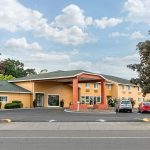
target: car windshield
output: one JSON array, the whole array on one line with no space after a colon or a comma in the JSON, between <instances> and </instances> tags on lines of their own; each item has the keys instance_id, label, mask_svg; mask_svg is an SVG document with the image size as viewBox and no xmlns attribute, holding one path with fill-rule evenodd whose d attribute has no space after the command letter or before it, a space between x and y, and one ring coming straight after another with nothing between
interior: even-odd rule
<instances>
[{"instance_id":1,"label":"car windshield","mask_svg":"<svg viewBox=\"0 0 150 150\"><path fill-rule=\"evenodd\" d=\"M150 106L150 102L147 102L143 103L143 105L148 106Z\"/></svg>"},{"instance_id":2,"label":"car windshield","mask_svg":"<svg viewBox=\"0 0 150 150\"><path fill-rule=\"evenodd\" d=\"M129 101L121 101L121 104L131 104L131 102Z\"/></svg>"}]
</instances>

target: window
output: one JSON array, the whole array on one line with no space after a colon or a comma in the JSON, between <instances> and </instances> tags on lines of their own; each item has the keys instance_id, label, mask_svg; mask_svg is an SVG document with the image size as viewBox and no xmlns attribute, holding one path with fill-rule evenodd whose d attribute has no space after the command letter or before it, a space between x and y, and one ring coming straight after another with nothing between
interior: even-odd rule
<instances>
[{"instance_id":1,"label":"window","mask_svg":"<svg viewBox=\"0 0 150 150\"><path fill-rule=\"evenodd\" d=\"M94 83L94 89L98 89L98 83Z\"/></svg>"},{"instance_id":2,"label":"window","mask_svg":"<svg viewBox=\"0 0 150 150\"><path fill-rule=\"evenodd\" d=\"M90 89L90 83L86 83L86 89Z\"/></svg>"},{"instance_id":3,"label":"window","mask_svg":"<svg viewBox=\"0 0 150 150\"><path fill-rule=\"evenodd\" d=\"M122 90L125 91L126 90L126 86L124 85L122 85Z\"/></svg>"},{"instance_id":4,"label":"window","mask_svg":"<svg viewBox=\"0 0 150 150\"><path fill-rule=\"evenodd\" d=\"M109 84L107 84L107 89L110 90L111 90L111 85Z\"/></svg>"},{"instance_id":5,"label":"window","mask_svg":"<svg viewBox=\"0 0 150 150\"><path fill-rule=\"evenodd\" d=\"M128 89L130 92L131 88L131 85L128 85Z\"/></svg>"},{"instance_id":6,"label":"window","mask_svg":"<svg viewBox=\"0 0 150 150\"><path fill-rule=\"evenodd\" d=\"M0 101L5 102L7 102L7 96L0 96Z\"/></svg>"},{"instance_id":7,"label":"window","mask_svg":"<svg viewBox=\"0 0 150 150\"><path fill-rule=\"evenodd\" d=\"M86 100L86 97L85 96L81 96L81 98L80 103L85 104Z\"/></svg>"},{"instance_id":8,"label":"window","mask_svg":"<svg viewBox=\"0 0 150 150\"><path fill-rule=\"evenodd\" d=\"M86 104L90 104L93 105L94 103L96 104L96 103L101 103L101 97L100 96L81 96L80 103L85 104L86 103ZM95 102L97 102L95 103Z\"/></svg>"},{"instance_id":9,"label":"window","mask_svg":"<svg viewBox=\"0 0 150 150\"><path fill-rule=\"evenodd\" d=\"M97 98L97 103L101 103L101 97L99 95Z\"/></svg>"},{"instance_id":10,"label":"window","mask_svg":"<svg viewBox=\"0 0 150 150\"><path fill-rule=\"evenodd\" d=\"M138 102L142 102L144 100L142 98L138 98Z\"/></svg>"},{"instance_id":11,"label":"window","mask_svg":"<svg viewBox=\"0 0 150 150\"><path fill-rule=\"evenodd\" d=\"M90 97L88 96L86 96L86 103L89 103L90 101Z\"/></svg>"}]
</instances>

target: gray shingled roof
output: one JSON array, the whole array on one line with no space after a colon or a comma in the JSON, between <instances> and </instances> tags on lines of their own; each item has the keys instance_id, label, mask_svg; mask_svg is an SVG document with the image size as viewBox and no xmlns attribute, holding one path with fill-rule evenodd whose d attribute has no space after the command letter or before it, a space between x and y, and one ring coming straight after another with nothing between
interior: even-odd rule
<instances>
[{"instance_id":1,"label":"gray shingled roof","mask_svg":"<svg viewBox=\"0 0 150 150\"><path fill-rule=\"evenodd\" d=\"M77 70L63 71L59 70L57 71L46 73L34 75L30 75L25 77L17 78L13 80L9 81L11 82L20 81L28 80L32 80L47 79L55 78L64 77L72 77L83 72L90 73L92 72L88 72L83 70Z\"/></svg>"},{"instance_id":2,"label":"gray shingled roof","mask_svg":"<svg viewBox=\"0 0 150 150\"><path fill-rule=\"evenodd\" d=\"M10 82L4 80L0 80L0 92L9 92L22 93L31 93L31 92L27 90L12 83L8 83Z\"/></svg>"},{"instance_id":3,"label":"gray shingled roof","mask_svg":"<svg viewBox=\"0 0 150 150\"><path fill-rule=\"evenodd\" d=\"M24 81L28 80L32 80L47 79L53 78L66 77L72 77L83 72L87 73L96 74L91 72L90 72L82 70L77 70L63 71L59 70L57 71L46 73L41 74L26 76L28 77L17 78L13 80L9 81L11 82ZM98 75L100 75L107 79L118 83L127 84L131 84L129 80L118 77L108 75L100 74ZM99 73L95 73L97 74Z\"/></svg>"},{"instance_id":4,"label":"gray shingled roof","mask_svg":"<svg viewBox=\"0 0 150 150\"><path fill-rule=\"evenodd\" d=\"M107 75L101 74L103 77L109 80L122 84L131 84L130 80L124 79L119 77Z\"/></svg>"}]
</instances>

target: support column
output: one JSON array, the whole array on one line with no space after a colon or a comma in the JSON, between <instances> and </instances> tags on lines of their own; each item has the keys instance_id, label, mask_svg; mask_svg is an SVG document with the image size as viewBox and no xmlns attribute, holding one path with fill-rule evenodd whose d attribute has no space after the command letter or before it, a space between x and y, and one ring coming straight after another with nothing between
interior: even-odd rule
<instances>
[{"instance_id":1,"label":"support column","mask_svg":"<svg viewBox=\"0 0 150 150\"><path fill-rule=\"evenodd\" d=\"M101 102L102 108L107 108L107 102L106 97L105 84L105 80L103 78L101 81Z\"/></svg>"},{"instance_id":2,"label":"support column","mask_svg":"<svg viewBox=\"0 0 150 150\"><path fill-rule=\"evenodd\" d=\"M73 79L73 104L72 108L73 110L77 110L78 94L78 78L77 77Z\"/></svg>"}]
</instances>

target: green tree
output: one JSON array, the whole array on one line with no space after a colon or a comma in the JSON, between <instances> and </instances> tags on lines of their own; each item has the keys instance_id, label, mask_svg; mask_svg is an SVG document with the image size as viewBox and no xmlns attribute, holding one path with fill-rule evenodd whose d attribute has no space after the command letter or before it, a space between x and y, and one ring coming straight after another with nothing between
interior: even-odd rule
<instances>
[{"instance_id":1,"label":"green tree","mask_svg":"<svg viewBox=\"0 0 150 150\"><path fill-rule=\"evenodd\" d=\"M6 75L0 74L0 80L10 80L15 78L11 75Z\"/></svg>"},{"instance_id":2,"label":"green tree","mask_svg":"<svg viewBox=\"0 0 150 150\"><path fill-rule=\"evenodd\" d=\"M26 77L28 75L32 75L37 74L35 70L36 69L29 69L29 68L25 70L26 74Z\"/></svg>"},{"instance_id":3,"label":"green tree","mask_svg":"<svg viewBox=\"0 0 150 150\"><path fill-rule=\"evenodd\" d=\"M21 77L28 76L26 75L32 74L36 74L35 69L27 69L25 70L24 68L24 64L18 60L8 59L10 58L3 60L0 62L0 74L9 75L11 75L16 78Z\"/></svg>"},{"instance_id":4,"label":"green tree","mask_svg":"<svg viewBox=\"0 0 150 150\"><path fill-rule=\"evenodd\" d=\"M126 67L128 67L134 71L136 71L138 74L138 78L133 78L131 79L131 83L138 85L142 88L142 91L144 96L148 93L150 93L150 41L148 40L144 41L146 42L141 42L136 45L138 46L136 46L140 56L140 63L138 64L131 64Z\"/></svg>"}]
</instances>

